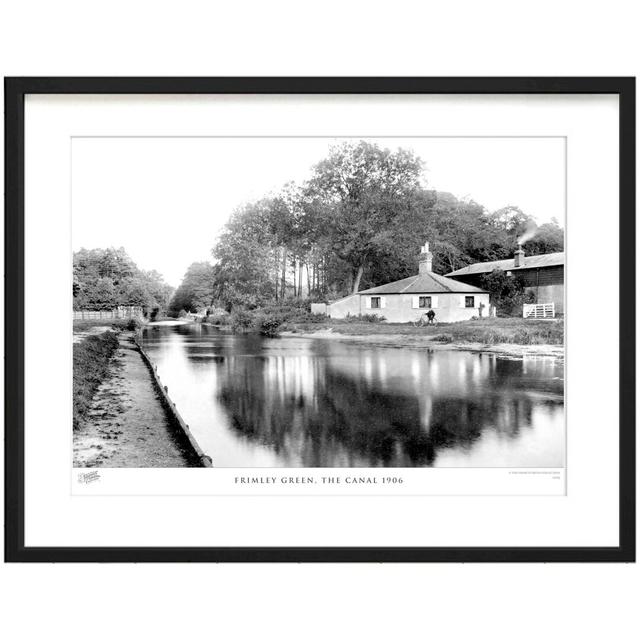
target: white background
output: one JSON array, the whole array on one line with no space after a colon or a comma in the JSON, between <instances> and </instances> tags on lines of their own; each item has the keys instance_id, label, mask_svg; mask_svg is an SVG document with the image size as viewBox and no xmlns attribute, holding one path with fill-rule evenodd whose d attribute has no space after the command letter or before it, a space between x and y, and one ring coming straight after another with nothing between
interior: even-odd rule
<instances>
[{"instance_id":1,"label":"white background","mask_svg":"<svg viewBox=\"0 0 640 640\"><path fill-rule=\"evenodd\" d=\"M636 75L640 69L636 31L638 22L629 2L579 3L540 2L522 6L509 2L425 3L326 2L303 10L303 3L113 2L91 9L83 2L52 3L20 2L3 11L0 50L3 75L296 75ZM301 566L4 566L0 569L2 624L11 637L112 638L210 636L229 638L270 637L280 638L379 637L570 638L632 637L638 628L637 602L640 572L636 566L403 565Z\"/></svg>"}]
</instances>

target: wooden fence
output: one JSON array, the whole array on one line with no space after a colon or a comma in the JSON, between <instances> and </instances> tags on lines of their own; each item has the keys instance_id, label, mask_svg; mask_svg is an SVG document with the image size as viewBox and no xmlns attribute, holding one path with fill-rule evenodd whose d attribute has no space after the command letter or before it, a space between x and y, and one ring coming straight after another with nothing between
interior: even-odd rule
<instances>
[{"instance_id":1,"label":"wooden fence","mask_svg":"<svg viewBox=\"0 0 640 640\"><path fill-rule=\"evenodd\" d=\"M547 303L543 304L523 304L523 318L533 318L538 319L551 318L555 318L555 307L554 303Z\"/></svg>"},{"instance_id":2,"label":"wooden fence","mask_svg":"<svg viewBox=\"0 0 640 640\"><path fill-rule=\"evenodd\" d=\"M78 310L73 310L73 320L104 320L140 317L143 315L143 311L142 307L134 306L123 306L115 309L98 311Z\"/></svg>"}]
</instances>

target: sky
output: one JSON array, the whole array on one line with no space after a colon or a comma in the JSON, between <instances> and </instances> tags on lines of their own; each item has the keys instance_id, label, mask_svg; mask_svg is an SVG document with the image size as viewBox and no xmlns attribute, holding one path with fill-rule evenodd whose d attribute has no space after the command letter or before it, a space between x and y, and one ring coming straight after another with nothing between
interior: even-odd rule
<instances>
[{"instance_id":1,"label":"sky","mask_svg":"<svg viewBox=\"0 0 640 640\"><path fill-rule=\"evenodd\" d=\"M88 138L72 139L72 241L74 250L123 246L141 269L159 271L170 285L178 286L188 266L194 261L212 261L211 250L222 227L236 207L274 192L290 181L300 182L311 176L312 166L327 155L330 146L342 142L345 138ZM392 149L400 147L412 150L426 162L425 179L428 187L474 200L490 211L509 205L518 206L541 224L555 217L563 227L565 216L565 150L563 138L371 138L367 140Z\"/></svg>"}]
</instances>

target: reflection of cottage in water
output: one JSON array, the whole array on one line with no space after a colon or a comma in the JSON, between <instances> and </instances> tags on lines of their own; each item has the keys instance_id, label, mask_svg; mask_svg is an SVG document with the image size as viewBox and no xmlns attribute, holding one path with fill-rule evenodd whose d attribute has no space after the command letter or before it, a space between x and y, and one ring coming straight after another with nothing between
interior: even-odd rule
<instances>
[{"instance_id":1,"label":"reflection of cottage in water","mask_svg":"<svg viewBox=\"0 0 640 640\"><path fill-rule=\"evenodd\" d=\"M326 312L331 318L343 318L349 315L373 314L381 316L391 322L408 322L416 320L433 308L437 320L443 322L454 322L489 315L489 293L477 286L464 283L432 272L432 255L427 241L421 250L418 275L362 291L327 305ZM314 309L323 313L326 309Z\"/></svg>"}]
</instances>

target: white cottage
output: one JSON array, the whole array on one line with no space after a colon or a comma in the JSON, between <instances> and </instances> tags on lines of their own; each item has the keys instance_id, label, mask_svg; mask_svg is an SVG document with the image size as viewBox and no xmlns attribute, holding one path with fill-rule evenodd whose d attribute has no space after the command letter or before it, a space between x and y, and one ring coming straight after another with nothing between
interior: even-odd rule
<instances>
[{"instance_id":1,"label":"white cottage","mask_svg":"<svg viewBox=\"0 0 640 640\"><path fill-rule=\"evenodd\" d=\"M421 249L418 275L362 291L327 305L327 314L333 318L343 318L348 315L375 314L382 316L389 322L408 322L416 320L430 309L434 309L436 322L455 322L489 315L489 293L482 289L432 272L432 256L427 242Z\"/></svg>"}]
</instances>

